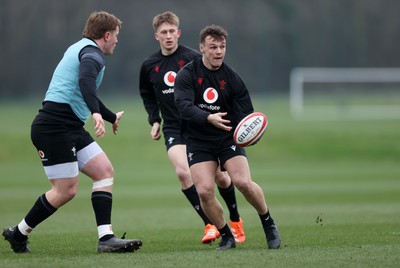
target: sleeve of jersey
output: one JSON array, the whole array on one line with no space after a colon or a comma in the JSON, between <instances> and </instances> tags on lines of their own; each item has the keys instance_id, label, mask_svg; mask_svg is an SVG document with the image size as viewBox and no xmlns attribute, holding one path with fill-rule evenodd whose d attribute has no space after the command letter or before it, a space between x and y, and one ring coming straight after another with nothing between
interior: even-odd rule
<instances>
[{"instance_id":1,"label":"sleeve of jersey","mask_svg":"<svg viewBox=\"0 0 400 268\"><path fill-rule=\"evenodd\" d=\"M84 100L92 114L95 113L101 113L96 90L96 79L98 74L103 66L99 60L103 58L97 54L96 56L96 51L87 47L81 50L80 57L79 80L79 85L82 96Z\"/></svg>"},{"instance_id":2,"label":"sleeve of jersey","mask_svg":"<svg viewBox=\"0 0 400 268\"><path fill-rule=\"evenodd\" d=\"M176 106L179 112L180 116L183 120L190 121L197 124L203 124L207 122L208 112L202 110L194 104L195 94L195 88L193 83L194 79L191 78L190 71L186 68L182 68L178 73L175 80L174 89L174 97Z\"/></svg>"},{"instance_id":3,"label":"sleeve of jersey","mask_svg":"<svg viewBox=\"0 0 400 268\"><path fill-rule=\"evenodd\" d=\"M239 123L242 118L255 111L254 110L253 106L249 92L245 84L241 78L235 72L232 79L233 84L237 90L234 91L233 104L233 111L235 111L235 114L233 116L235 122L232 123L236 124L234 123Z\"/></svg>"},{"instance_id":4,"label":"sleeve of jersey","mask_svg":"<svg viewBox=\"0 0 400 268\"><path fill-rule=\"evenodd\" d=\"M99 106L100 108L100 112L104 120L105 120L111 123L111 124L115 123L115 122L117 118L116 114L111 111L98 99Z\"/></svg>"},{"instance_id":5,"label":"sleeve of jersey","mask_svg":"<svg viewBox=\"0 0 400 268\"><path fill-rule=\"evenodd\" d=\"M149 77L146 69L144 65L143 64L140 71L139 84L139 90L141 98L142 98L145 109L148 114L148 121L150 125L152 125L156 122L160 123L161 121L159 106L157 100L156 96L153 89L151 82L149 81Z\"/></svg>"}]
</instances>

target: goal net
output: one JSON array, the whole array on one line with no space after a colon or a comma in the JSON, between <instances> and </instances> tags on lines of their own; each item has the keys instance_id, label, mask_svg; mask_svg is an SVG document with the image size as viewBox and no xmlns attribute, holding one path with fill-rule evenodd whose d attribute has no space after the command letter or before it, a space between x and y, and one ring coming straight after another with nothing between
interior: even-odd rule
<instances>
[{"instance_id":1,"label":"goal net","mask_svg":"<svg viewBox=\"0 0 400 268\"><path fill-rule=\"evenodd\" d=\"M400 119L400 68L296 68L292 70L290 77L290 108L292 116L297 119L304 120L348 120L355 119L359 120L364 119Z\"/></svg>"}]
</instances>

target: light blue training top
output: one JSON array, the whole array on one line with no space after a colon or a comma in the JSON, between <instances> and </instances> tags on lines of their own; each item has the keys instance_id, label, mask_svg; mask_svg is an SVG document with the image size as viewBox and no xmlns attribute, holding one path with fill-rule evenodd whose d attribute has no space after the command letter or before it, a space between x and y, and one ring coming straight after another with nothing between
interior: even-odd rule
<instances>
[{"instance_id":1,"label":"light blue training top","mask_svg":"<svg viewBox=\"0 0 400 268\"><path fill-rule=\"evenodd\" d=\"M53 102L69 104L74 113L78 116L79 119L85 123L90 114L90 111L82 96L79 85L79 67L80 63L79 56L81 50L86 46L90 45L98 47L94 41L87 38L84 38L69 47L65 52L63 57L57 66L54 72L47 91L45 97L44 101L51 101ZM103 62L103 67L96 77L96 89L98 89L102 81L104 75L105 67Z\"/></svg>"}]
</instances>

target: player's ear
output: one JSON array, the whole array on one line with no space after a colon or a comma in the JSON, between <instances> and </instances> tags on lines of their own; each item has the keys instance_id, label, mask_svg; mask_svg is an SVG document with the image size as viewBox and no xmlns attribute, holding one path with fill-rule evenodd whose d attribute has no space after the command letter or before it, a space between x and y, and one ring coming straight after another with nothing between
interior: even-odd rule
<instances>
[{"instance_id":1,"label":"player's ear","mask_svg":"<svg viewBox=\"0 0 400 268\"><path fill-rule=\"evenodd\" d=\"M154 38L158 41L159 41L158 34L156 33L154 33Z\"/></svg>"},{"instance_id":2,"label":"player's ear","mask_svg":"<svg viewBox=\"0 0 400 268\"><path fill-rule=\"evenodd\" d=\"M203 43L199 43L199 49L201 53L205 52L203 51L204 49L203 45L201 44Z\"/></svg>"},{"instance_id":3,"label":"player's ear","mask_svg":"<svg viewBox=\"0 0 400 268\"><path fill-rule=\"evenodd\" d=\"M111 33L107 31L104 35L104 40L107 41L110 39L110 35Z\"/></svg>"}]
</instances>

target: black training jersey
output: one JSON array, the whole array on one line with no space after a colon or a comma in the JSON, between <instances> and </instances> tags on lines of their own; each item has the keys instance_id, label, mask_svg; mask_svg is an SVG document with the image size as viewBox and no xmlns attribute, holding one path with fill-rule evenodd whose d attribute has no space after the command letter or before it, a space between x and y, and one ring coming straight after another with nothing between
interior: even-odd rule
<instances>
[{"instance_id":1,"label":"black training jersey","mask_svg":"<svg viewBox=\"0 0 400 268\"><path fill-rule=\"evenodd\" d=\"M174 86L176 73L190 61L201 56L200 52L185 46L179 45L176 51L172 55L166 56L162 55L161 50L147 58L142 64L140 72L140 82L139 86L140 94L143 100L144 106L148 114L148 121L152 126L154 122L161 122L160 111L163 121L163 130L176 130L180 131L180 118L174 102Z\"/></svg>"},{"instance_id":2,"label":"black training jersey","mask_svg":"<svg viewBox=\"0 0 400 268\"><path fill-rule=\"evenodd\" d=\"M253 106L246 85L234 69L224 63L221 66L218 70L212 71L206 68L203 63L201 57L186 65L182 70L178 72L175 83L175 99L176 105L182 119L182 128L183 134L190 144L213 146L227 146L232 144L234 129L243 117L253 112ZM207 115L218 112L227 112L227 116L223 117L231 121L232 130L228 132L218 128L207 122Z\"/></svg>"}]
</instances>

